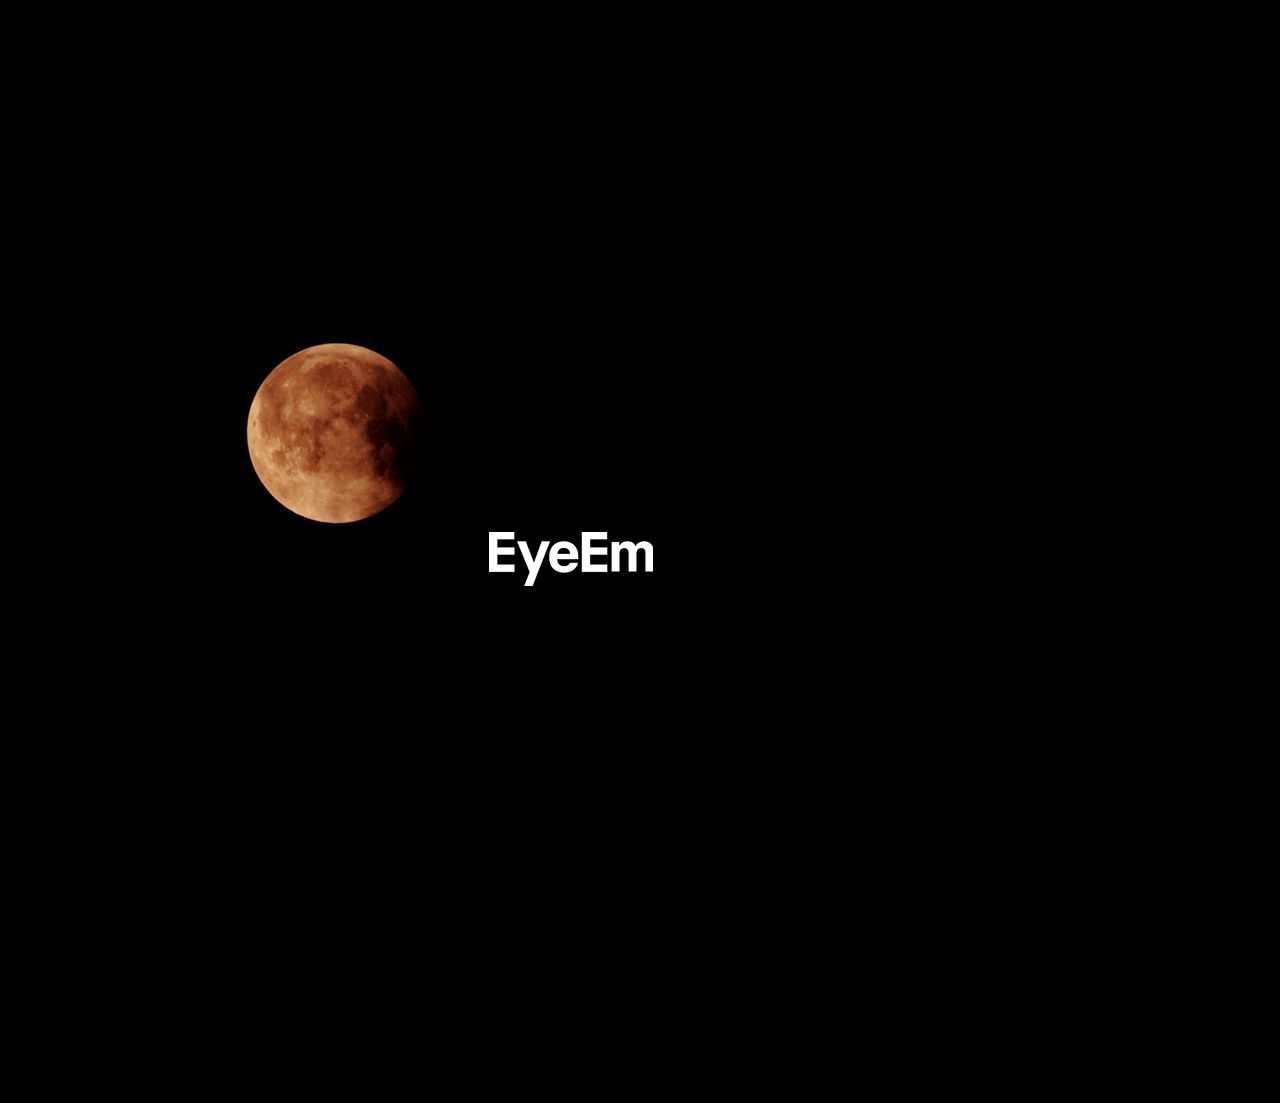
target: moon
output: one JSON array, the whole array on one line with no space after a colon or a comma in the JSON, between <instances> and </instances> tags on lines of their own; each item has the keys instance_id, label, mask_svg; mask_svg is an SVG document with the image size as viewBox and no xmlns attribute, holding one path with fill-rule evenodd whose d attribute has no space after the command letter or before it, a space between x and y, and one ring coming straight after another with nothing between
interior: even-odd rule
<instances>
[{"instance_id":1,"label":"moon","mask_svg":"<svg viewBox=\"0 0 1280 1103\"><path fill-rule=\"evenodd\" d=\"M280 363L261 384L250 407L247 430L249 454L255 471L270 494L290 511L316 521L332 523L356 522L382 511L400 498L414 476L421 444L423 409L411 381L389 360L368 348L347 344L324 344L301 350Z\"/></svg>"}]
</instances>

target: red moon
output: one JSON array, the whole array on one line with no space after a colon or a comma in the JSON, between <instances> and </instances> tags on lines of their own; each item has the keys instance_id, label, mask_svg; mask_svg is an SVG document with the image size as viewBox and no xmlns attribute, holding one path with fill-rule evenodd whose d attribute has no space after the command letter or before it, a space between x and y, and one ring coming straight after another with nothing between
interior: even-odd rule
<instances>
[{"instance_id":1,"label":"red moon","mask_svg":"<svg viewBox=\"0 0 1280 1103\"><path fill-rule=\"evenodd\" d=\"M313 520L332 523L354 522L380 512L400 497L412 479L421 442L422 407L411 381L390 361L367 348L345 344L325 344L301 350L279 364L262 383L250 407L247 431L249 451L254 470L273 497L291 511Z\"/></svg>"}]
</instances>

